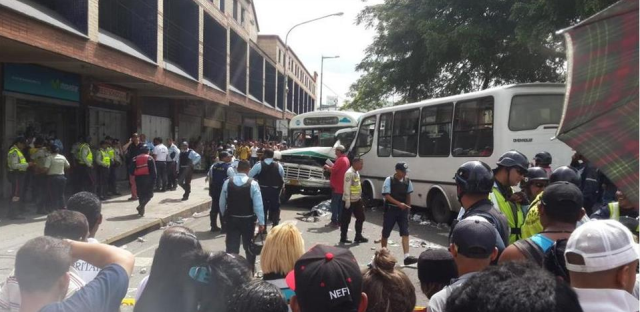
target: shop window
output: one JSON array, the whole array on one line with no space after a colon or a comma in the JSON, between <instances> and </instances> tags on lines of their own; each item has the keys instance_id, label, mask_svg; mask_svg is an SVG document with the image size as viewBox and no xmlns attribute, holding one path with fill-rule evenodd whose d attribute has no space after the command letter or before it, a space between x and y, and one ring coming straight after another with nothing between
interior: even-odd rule
<instances>
[{"instance_id":1,"label":"shop window","mask_svg":"<svg viewBox=\"0 0 640 312\"><path fill-rule=\"evenodd\" d=\"M493 97L487 97L458 103L455 107L454 125L452 155L455 157L489 157L493 152L493 125L494 103Z\"/></svg>"},{"instance_id":2,"label":"shop window","mask_svg":"<svg viewBox=\"0 0 640 312\"><path fill-rule=\"evenodd\" d=\"M397 111L394 116L394 122L392 143L393 155L395 157L414 157L417 155L418 135L418 129L420 114L419 109L412 109L414 110Z\"/></svg>"},{"instance_id":3,"label":"shop window","mask_svg":"<svg viewBox=\"0 0 640 312\"><path fill-rule=\"evenodd\" d=\"M393 113L387 113L380 116L380 121L378 127L378 157L389 157L391 154L391 145L392 129Z\"/></svg>"},{"instance_id":4,"label":"shop window","mask_svg":"<svg viewBox=\"0 0 640 312\"><path fill-rule=\"evenodd\" d=\"M453 107L453 103L449 103L430 107L425 107L422 109L421 120L419 144L419 155L424 157L437 156L449 156L451 139L451 131Z\"/></svg>"}]
</instances>

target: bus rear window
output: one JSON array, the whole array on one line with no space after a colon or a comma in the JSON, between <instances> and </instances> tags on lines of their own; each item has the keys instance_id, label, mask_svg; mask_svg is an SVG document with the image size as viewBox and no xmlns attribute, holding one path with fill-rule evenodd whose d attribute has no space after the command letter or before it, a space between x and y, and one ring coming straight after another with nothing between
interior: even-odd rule
<instances>
[{"instance_id":1,"label":"bus rear window","mask_svg":"<svg viewBox=\"0 0 640 312\"><path fill-rule=\"evenodd\" d=\"M558 94L552 95L518 95L513 97L511 104L509 120L509 130L514 131L534 130L543 125L557 125L560 123L563 107L564 95Z\"/></svg>"}]
</instances>

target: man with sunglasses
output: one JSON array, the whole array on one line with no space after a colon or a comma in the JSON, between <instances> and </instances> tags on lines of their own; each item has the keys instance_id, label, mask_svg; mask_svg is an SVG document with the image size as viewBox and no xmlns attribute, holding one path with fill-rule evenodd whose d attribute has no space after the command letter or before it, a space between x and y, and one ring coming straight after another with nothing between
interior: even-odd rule
<instances>
[{"instance_id":1,"label":"man with sunglasses","mask_svg":"<svg viewBox=\"0 0 640 312\"><path fill-rule=\"evenodd\" d=\"M492 191L489 195L489 199L493 202L494 206L500 210L507 218L510 229L509 244L513 243L521 238L521 228L524 222L524 212L522 208L522 204L527 204L526 196L521 192L515 193L511 187L516 186L525 178L528 171L529 162L526 156L518 151L513 150L505 153L500 157L497 163L497 168L494 169L494 183Z\"/></svg>"},{"instance_id":2,"label":"man with sunglasses","mask_svg":"<svg viewBox=\"0 0 640 312\"><path fill-rule=\"evenodd\" d=\"M621 217L627 217L631 219L638 219L639 215L638 207L635 207L632 203L622 192L618 190L615 195L617 202L612 202L602 207L591 215L591 219L611 219L615 220L620 221ZM638 231L637 220L635 228L636 229L630 228L631 231L637 235Z\"/></svg>"},{"instance_id":3,"label":"man with sunglasses","mask_svg":"<svg viewBox=\"0 0 640 312\"><path fill-rule=\"evenodd\" d=\"M547 173L545 169L541 167L533 167L529 168L527 174L522 182L521 181L520 187L523 191L527 198L526 199L531 203L528 205L523 205L523 211L526 213L531 208L536 206L540 199L539 196L544 190L548 183L549 179Z\"/></svg>"}]
</instances>

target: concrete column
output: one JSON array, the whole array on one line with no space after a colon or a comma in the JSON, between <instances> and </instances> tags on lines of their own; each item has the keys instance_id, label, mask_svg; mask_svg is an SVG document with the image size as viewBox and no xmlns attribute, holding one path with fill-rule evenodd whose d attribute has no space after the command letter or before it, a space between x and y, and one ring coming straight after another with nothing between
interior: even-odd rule
<instances>
[{"instance_id":1,"label":"concrete column","mask_svg":"<svg viewBox=\"0 0 640 312\"><path fill-rule=\"evenodd\" d=\"M158 30L157 34L158 38L157 43L158 47L157 54L157 61L158 65L160 68L164 68L163 48L163 34L164 30L163 21L164 0L157 0L158 2L158 15L157 19L158 23Z\"/></svg>"},{"instance_id":2,"label":"concrete column","mask_svg":"<svg viewBox=\"0 0 640 312\"><path fill-rule=\"evenodd\" d=\"M200 6L198 6L199 10L199 23L198 30L199 34L198 63L198 81L201 82L203 81L204 53L204 46L203 42L204 36L204 13L205 15L204 9Z\"/></svg>"},{"instance_id":3,"label":"concrete column","mask_svg":"<svg viewBox=\"0 0 640 312\"><path fill-rule=\"evenodd\" d=\"M88 0L88 36L91 41L97 42L99 34L99 0Z\"/></svg>"}]
</instances>

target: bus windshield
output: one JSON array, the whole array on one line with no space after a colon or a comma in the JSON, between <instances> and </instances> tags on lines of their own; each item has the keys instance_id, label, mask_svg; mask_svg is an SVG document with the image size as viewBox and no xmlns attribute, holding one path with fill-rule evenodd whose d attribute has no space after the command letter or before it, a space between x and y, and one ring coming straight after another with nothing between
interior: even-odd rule
<instances>
[{"instance_id":1,"label":"bus windshield","mask_svg":"<svg viewBox=\"0 0 640 312\"><path fill-rule=\"evenodd\" d=\"M298 148L307 147L333 147L336 140L334 136L337 131L345 127L332 127L330 128L308 129L294 129L291 136L292 140L292 147Z\"/></svg>"}]
</instances>

